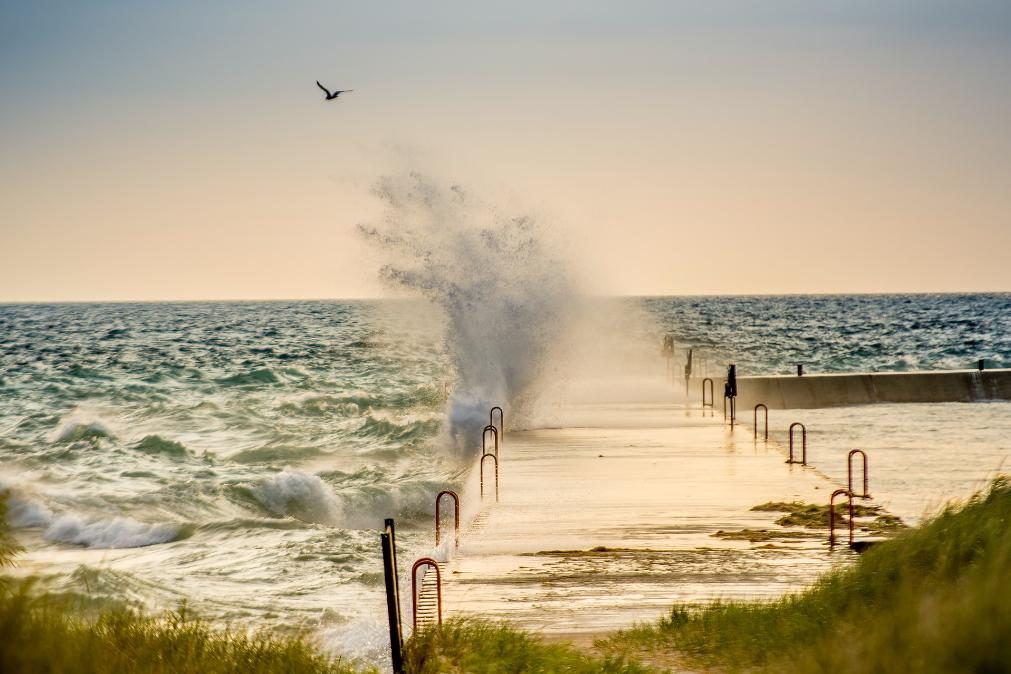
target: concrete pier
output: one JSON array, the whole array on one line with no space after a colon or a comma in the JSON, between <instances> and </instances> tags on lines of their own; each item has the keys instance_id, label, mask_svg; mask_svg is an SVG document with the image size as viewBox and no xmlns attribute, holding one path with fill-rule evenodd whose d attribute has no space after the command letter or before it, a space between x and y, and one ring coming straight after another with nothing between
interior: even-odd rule
<instances>
[{"instance_id":1,"label":"concrete pier","mask_svg":"<svg viewBox=\"0 0 1011 674\"><path fill-rule=\"evenodd\" d=\"M570 427L507 433L501 454L501 502L496 502L488 489L474 528L464 533L461 548L445 566L445 614L472 614L509 621L545 635L577 636L616 629L663 616L676 601L767 598L805 587L832 565L853 558L844 545L830 553L824 530L785 529L773 523L780 513L751 511L752 506L770 501L827 502L834 485L810 468L786 465L780 447L753 441L751 428L731 432L718 412L714 416L669 405L582 406L572 410ZM751 543L713 535L747 529L781 532L785 537Z\"/></svg>"}]
</instances>

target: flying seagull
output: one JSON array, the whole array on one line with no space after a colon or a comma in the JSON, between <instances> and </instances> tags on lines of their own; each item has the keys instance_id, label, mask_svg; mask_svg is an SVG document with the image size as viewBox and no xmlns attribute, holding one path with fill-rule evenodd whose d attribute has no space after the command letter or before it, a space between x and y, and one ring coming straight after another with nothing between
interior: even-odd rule
<instances>
[{"instance_id":1,"label":"flying seagull","mask_svg":"<svg viewBox=\"0 0 1011 674\"><path fill-rule=\"evenodd\" d=\"M337 90L332 93L318 81L316 83L318 87L324 91L326 95L326 100L333 100L337 98L340 94L350 92L354 90Z\"/></svg>"}]
</instances>

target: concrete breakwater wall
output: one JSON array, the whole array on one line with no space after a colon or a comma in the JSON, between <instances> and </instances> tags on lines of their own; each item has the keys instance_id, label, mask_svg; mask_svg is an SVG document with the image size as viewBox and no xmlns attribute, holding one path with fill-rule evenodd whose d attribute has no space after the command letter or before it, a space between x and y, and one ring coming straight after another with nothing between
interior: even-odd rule
<instances>
[{"instance_id":1,"label":"concrete breakwater wall","mask_svg":"<svg viewBox=\"0 0 1011 674\"><path fill-rule=\"evenodd\" d=\"M993 400L1011 400L1011 369L973 370L871 373L738 377L738 417L758 403L763 403L771 409L810 408L890 402L894 403L917 402L971 402ZM716 400L715 407L720 410L724 379L714 379ZM693 383L693 397L700 395L701 383Z\"/></svg>"}]
</instances>

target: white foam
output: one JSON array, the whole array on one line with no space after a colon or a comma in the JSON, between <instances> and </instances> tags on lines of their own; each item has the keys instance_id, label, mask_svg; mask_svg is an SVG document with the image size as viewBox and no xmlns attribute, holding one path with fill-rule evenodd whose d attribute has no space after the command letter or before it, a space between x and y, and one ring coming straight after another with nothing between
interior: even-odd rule
<instances>
[{"instance_id":1,"label":"white foam","mask_svg":"<svg viewBox=\"0 0 1011 674\"><path fill-rule=\"evenodd\" d=\"M56 442L71 442L79 440L87 440L101 438L111 438L115 437L108 425L99 420L84 421L71 419L63 423L52 438Z\"/></svg>"},{"instance_id":2,"label":"white foam","mask_svg":"<svg viewBox=\"0 0 1011 674\"><path fill-rule=\"evenodd\" d=\"M45 531L44 536L47 540L82 545L91 548L134 548L164 543L174 540L178 533L178 527L170 524L151 524L121 517L105 520L93 520L70 514L57 517Z\"/></svg>"},{"instance_id":3,"label":"white foam","mask_svg":"<svg viewBox=\"0 0 1011 674\"><path fill-rule=\"evenodd\" d=\"M386 281L422 294L444 310L447 320L446 342L458 379L449 410L450 431L459 446L472 446L475 434L479 435L492 405L504 405L513 420L530 397L547 360L566 329L574 292L565 263L545 242L547 236L531 218L504 216L493 207L467 195L457 186L445 188L416 173L405 176L380 178L373 192L385 203L386 211L380 224L360 226L361 233L388 251L394 259L381 271Z\"/></svg>"},{"instance_id":4,"label":"white foam","mask_svg":"<svg viewBox=\"0 0 1011 674\"><path fill-rule=\"evenodd\" d=\"M327 484L317 476L286 469L264 481L253 489L253 494L262 505L276 516L291 516L305 521L329 524L335 524L341 521L341 505Z\"/></svg>"}]
</instances>

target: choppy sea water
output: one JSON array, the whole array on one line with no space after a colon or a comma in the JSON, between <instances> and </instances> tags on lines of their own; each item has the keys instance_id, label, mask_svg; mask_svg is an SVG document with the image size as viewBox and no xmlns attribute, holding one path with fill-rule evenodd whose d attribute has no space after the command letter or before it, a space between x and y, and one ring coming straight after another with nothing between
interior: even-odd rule
<instances>
[{"instance_id":1,"label":"choppy sea water","mask_svg":"<svg viewBox=\"0 0 1011 674\"><path fill-rule=\"evenodd\" d=\"M433 499L437 491L462 485L472 463L450 446L447 411L458 375L453 363L488 362L484 352L460 359L450 325L427 304L408 302L243 302L239 303L0 305L0 486L11 494L9 517L27 551L22 572L42 575L41 587L101 601L132 601L153 609L170 608L183 599L212 620L245 626L291 626L319 633L334 650L379 659L385 646L383 590L376 531L385 517L396 516L401 545L407 558L431 552ZM681 344L702 348L714 362L737 361L745 374L789 371L795 362L806 362L809 372L967 367L982 357L993 367L1011 365L1011 295L943 295L767 298L657 298L620 300L619 304L650 317L644 326L617 321L595 325L616 334L595 349L602 359L624 330L650 354L657 354L662 333L673 332Z\"/></svg>"},{"instance_id":2,"label":"choppy sea water","mask_svg":"<svg viewBox=\"0 0 1011 674\"><path fill-rule=\"evenodd\" d=\"M741 375L791 373L800 362L808 372L862 372L976 368L977 360L985 358L987 367L1011 368L1011 293L990 294L774 296L644 298L644 308L683 345L692 346L718 363L736 362Z\"/></svg>"}]
</instances>

